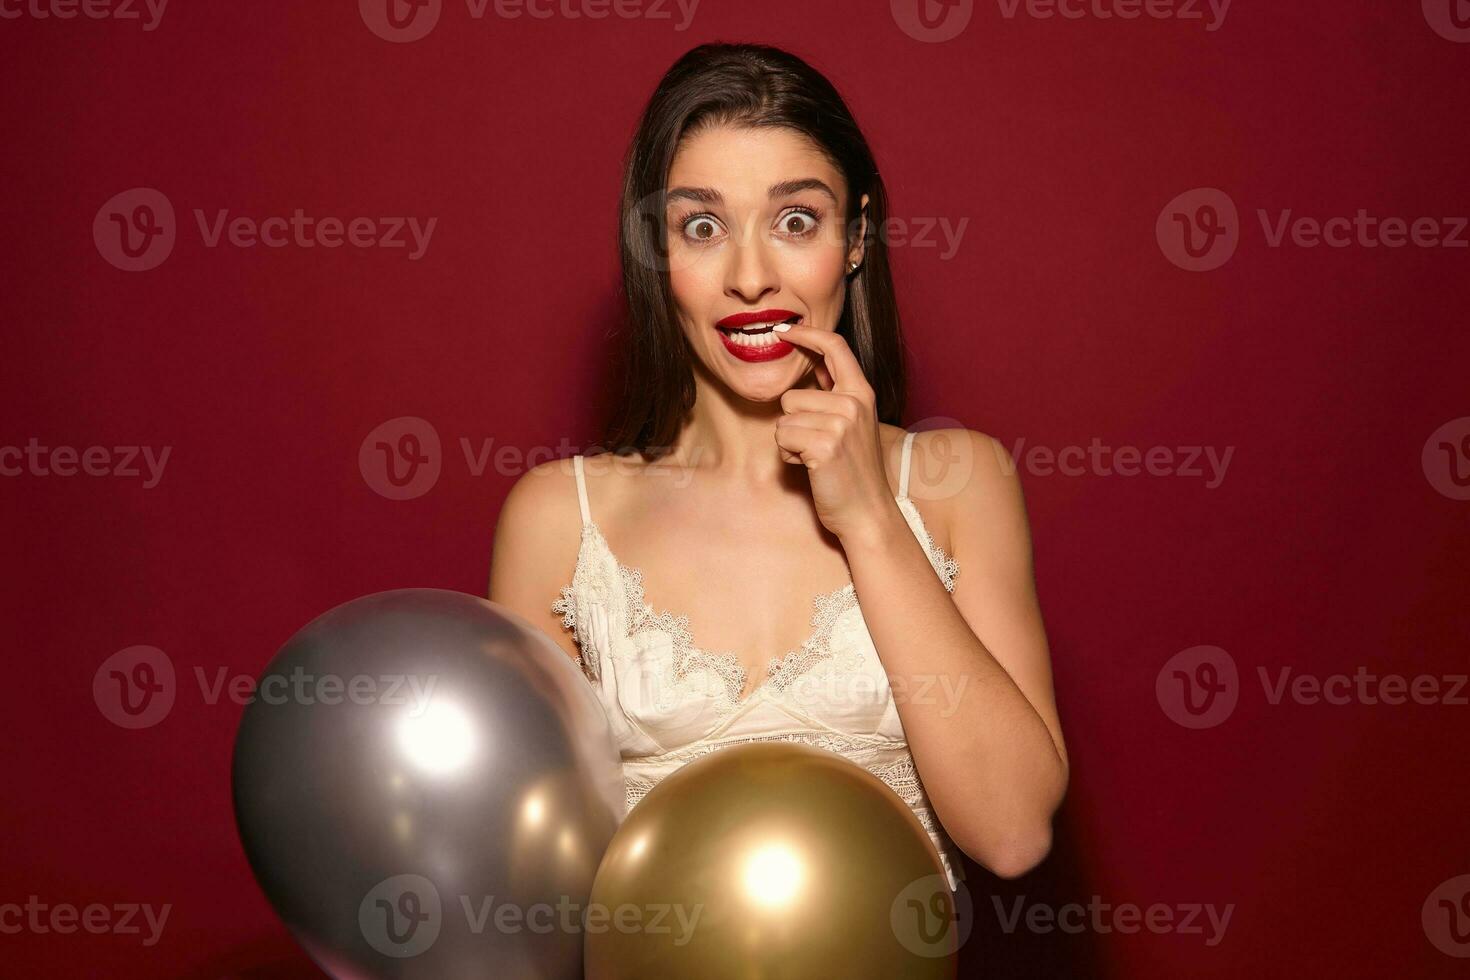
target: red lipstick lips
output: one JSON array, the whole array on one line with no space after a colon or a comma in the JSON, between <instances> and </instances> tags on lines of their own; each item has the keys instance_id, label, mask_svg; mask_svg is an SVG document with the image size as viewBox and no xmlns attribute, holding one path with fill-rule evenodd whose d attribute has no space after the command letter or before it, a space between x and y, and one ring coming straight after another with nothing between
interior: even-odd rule
<instances>
[{"instance_id":1,"label":"red lipstick lips","mask_svg":"<svg viewBox=\"0 0 1470 980\"><path fill-rule=\"evenodd\" d=\"M774 334L770 329L770 325L785 322L798 322L800 314L784 309L768 309L759 311L733 314L718 321L716 325L726 350L737 359L747 362L762 362L776 360L786 356L796 349L794 345Z\"/></svg>"}]
</instances>

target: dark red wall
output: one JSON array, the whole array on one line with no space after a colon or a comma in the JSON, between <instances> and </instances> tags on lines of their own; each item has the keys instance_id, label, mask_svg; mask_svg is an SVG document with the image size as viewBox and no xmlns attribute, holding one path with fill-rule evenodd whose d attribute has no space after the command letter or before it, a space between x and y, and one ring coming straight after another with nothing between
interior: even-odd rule
<instances>
[{"instance_id":1,"label":"dark red wall","mask_svg":"<svg viewBox=\"0 0 1470 980\"><path fill-rule=\"evenodd\" d=\"M926 42L912 3L702 1L685 29L677 6L645 2L638 17L510 19L448 0L422 39L388 41L375 3L170 3L160 21L36 17L36 0L0 0L4 158L0 447L70 447L113 475L58 475L67 455L2 459L7 683L0 694L2 902L171 904L160 942L119 935L0 934L6 975L220 976L294 953L246 867L231 820L228 761L241 705L201 694L195 673L254 675L293 631L334 604L381 589L427 585L484 594L494 519L528 449L567 454L594 444L616 311L615 214L620 159L644 98L676 55L702 40L768 40L808 57L844 91L877 152L894 204L897 273L913 361L911 423L977 427L1020 452L1073 776L1052 859L1029 878L1001 883L970 868L976 920L966 968L1009 976L1449 976L1465 966L1444 906L1466 892L1464 755L1470 708L1443 702L1467 667L1470 436L1467 332L1470 27L1455 0L1236 0L1221 22L1205 3L1136 5L1137 19L1103 18L1129 0L1087 0L1076 19L1001 0L947 10L952 39ZM436 220L428 248L209 246L194 218L292 216ZM1043 906L1077 903L1234 907L1222 941L1167 928L1122 935L1108 912L1076 934L1000 928L996 911ZM93 676L111 655L140 644L161 650L176 671L174 704L155 725L126 730L93 698ZM1375 704L1355 685L1342 705L1268 696L1281 670L1319 680L1359 672L1441 679L1435 703ZM386 479L369 434L405 416L437 433L439 470L400 494ZM157 191L172 207L173 250L149 271L130 271L111 213L133 214L132 188ZM1271 239L1282 213L1324 221L1359 213L1419 226L1422 245ZM119 474L129 445L170 451L160 481ZM1108 447L1068 476L1030 452L1088 446ZM1222 480L1188 473L1192 446L1231 454ZM1157 449L1153 473L1119 474L1112 453ZM1214 666L1222 688L1203 716L1197 686ZM463 445L513 453L472 468ZM1190 259L1179 221L1215 252Z\"/></svg>"}]
</instances>

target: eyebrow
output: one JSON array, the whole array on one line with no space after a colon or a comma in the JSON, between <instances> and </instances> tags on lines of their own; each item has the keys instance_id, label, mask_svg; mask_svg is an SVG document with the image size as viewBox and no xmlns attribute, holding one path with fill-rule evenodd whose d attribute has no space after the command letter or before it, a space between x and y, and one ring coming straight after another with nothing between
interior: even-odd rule
<instances>
[{"instance_id":1,"label":"eyebrow","mask_svg":"<svg viewBox=\"0 0 1470 980\"><path fill-rule=\"evenodd\" d=\"M826 194L835 205L838 199L835 193L827 183L817 178L803 178L779 182L770 186L768 190L768 197L774 199L787 196L808 190L818 191ZM667 192L666 199L669 203L679 200L689 200L710 205L722 204L724 200L720 192L712 188L696 187L674 187Z\"/></svg>"}]
</instances>

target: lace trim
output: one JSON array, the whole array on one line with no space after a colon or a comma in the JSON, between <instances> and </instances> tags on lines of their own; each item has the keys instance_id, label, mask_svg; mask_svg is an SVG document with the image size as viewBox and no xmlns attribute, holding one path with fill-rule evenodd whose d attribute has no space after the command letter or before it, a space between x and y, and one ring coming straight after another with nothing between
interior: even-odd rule
<instances>
[{"instance_id":1,"label":"lace trim","mask_svg":"<svg viewBox=\"0 0 1470 980\"><path fill-rule=\"evenodd\" d=\"M573 631L574 642L580 647L585 648L582 631L578 627L578 621L575 609L575 598L573 586L565 586L560 591L560 596L551 605L551 612L562 614L561 626L565 629ZM574 658L574 663L585 675L594 680L597 678L595 663L596 658L586 659L580 654Z\"/></svg>"},{"instance_id":2,"label":"lace trim","mask_svg":"<svg viewBox=\"0 0 1470 980\"><path fill-rule=\"evenodd\" d=\"M841 615L858 605L854 584L850 582L838 589L813 597L812 633L798 648L770 658L765 667L766 679L742 699L749 675L746 667L734 652L703 649L695 644L687 616L654 610L646 601L641 570L624 565L613 552L594 521L583 525L584 534L595 534L618 570L628 638L646 631L661 631L670 637L674 650L673 678L680 683L697 670L710 672L723 681L726 709L741 705L768 686L779 694L796 679L831 656L829 641L832 629ZM551 605L551 612L562 614L561 627L572 631L575 643L585 652L573 661L590 680L599 680L598 658L584 656L589 647L585 629L576 612L576 586L587 563L585 543L578 552L572 583L560 590L559 596ZM917 523L909 521L912 529L923 534L922 543L927 557L947 592L953 592L960 565L939 546L910 497L897 497L900 502L907 502Z\"/></svg>"},{"instance_id":3,"label":"lace trim","mask_svg":"<svg viewBox=\"0 0 1470 980\"><path fill-rule=\"evenodd\" d=\"M813 597L814 611L810 624L814 632L800 647L770 661L766 667L767 679L763 684L778 692L784 692L792 682L832 655L830 639L836 624L842 615L858 605L854 585L849 583L835 591Z\"/></svg>"},{"instance_id":4,"label":"lace trim","mask_svg":"<svg viewBox=\"0 0 1470 980\"><path fill-rule=\"evenodd\" d=\"M705 649L695 644L687 615L655 610L646 600L642 571L615 560L623 585L629 638L652 630L668 636L673 644L673 674L676 682L683 682L696 671L708 671L724 682L725 707L733 707L747 702L768 686L777 692L784 691L792 681L831 656L829 641L834 626L843 613L857 606L855 587L851 582L830 592L817 595L812 599L814 611L809 622L812 631L799 647L768 659L765 671L766 679L742 697L750 677L748 669L734 652Z\"/></svg>"},{"instance_id":5,"label":"lace trim","mask_svg":"<svg viewBox=\"0 0 1470 980\"><path fill-rule=\"evenodd\" d=\"M932 534L925 528L926 541L931 558L931 562L939 575L946 590L953 593L955 585L955 580L959 571L959 565L956 559L949 556L937 543Z\"/></svg>"},{"instance_id":6,"label":"lace trim","mask_svg":"<svg viewBox=\"0 0 1470 980\"><path fill-rule=\"evenodd\" d=\"M894 499L908 504L908 510L912 511L913 518L910 522L911 529L918 535L922 531L922 545L932 566L940 578L946 591L953 592L956 578L960 570L957 560L950 556L940 547L912 499L906 496L899 496Z\"/></svg>"}]
</instances>

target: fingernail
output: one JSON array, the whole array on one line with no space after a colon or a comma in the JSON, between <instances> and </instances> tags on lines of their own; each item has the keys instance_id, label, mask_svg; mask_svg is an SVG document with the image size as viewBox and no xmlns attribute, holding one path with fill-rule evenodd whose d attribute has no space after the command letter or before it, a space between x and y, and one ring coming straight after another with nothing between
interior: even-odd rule
<instances>
[{"instance_id":1,"label":"fingernail","mask_svg":"<svg viewBox=\"0 0 1470 980\"><path fill-rule=\"evenodd\" d=\"M779 333L788 331L791 325L786 323L779 323L773 326L773 331Z\"/></svg>"}]
</instances>

